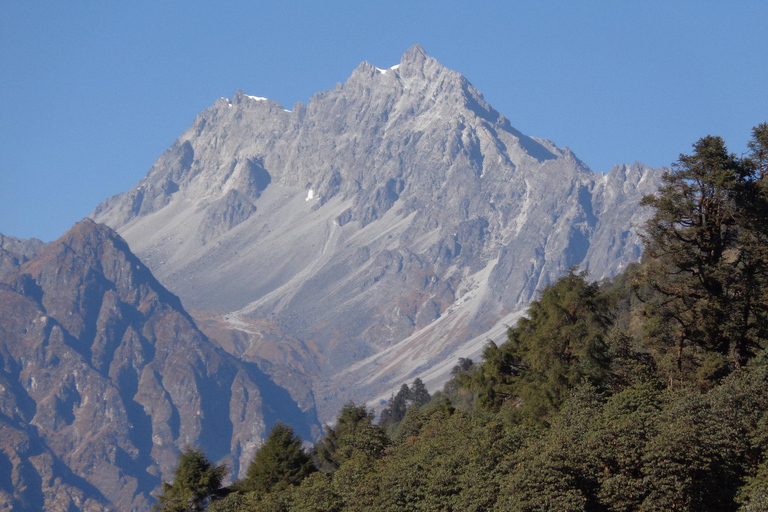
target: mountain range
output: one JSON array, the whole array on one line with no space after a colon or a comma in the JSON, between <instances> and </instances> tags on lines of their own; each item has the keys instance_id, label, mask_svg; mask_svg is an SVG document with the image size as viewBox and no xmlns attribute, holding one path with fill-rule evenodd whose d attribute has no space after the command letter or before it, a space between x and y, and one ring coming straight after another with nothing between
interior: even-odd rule
<instances>
[{"instance_id":1,"label":"mountain range","mask_svg":"<svg viewBox=\"0 0 768 512\"><path fill-rule=\"evenodd\" d=\"M199 331L176 297L163 287L113 230L84 219L56 241L45 245L4 238L0 267L5 269L0 288L0 510L148 510L161 479L171 480L180 449L188 445L200 446L218 460L224 461L235 475L249 462L267 432L278 418L291 422L307 436L317 435L320 427L316 419L303 413L284 389L278 387L252 363L242 362L214 345Z\"/></svg>"},{"instance_id":2,"label":"mountain range","mask_svg":"<svg viewBox=\"0 0 768 512\"><path fill-rule=\"evenodd\" d=\"M280 419L291 423L306 440L314 440L348 400L378 406L403 383L420 376L433 391L445 381L459 357L477 357L488 339L499 339L541 289L574 267L589 270L592 280L610 277L641 256L640 229L649 213L638 205L642 197L657 190L663 170L638 164L616 166L605 174L593 172L568 149L517 131L462 75L441 65L417 45L407 50L399 64L385 70L363 62L344 83L287 109L275 101L238 92L204 110L134 188L106 200L61 238L48 244L0 237L0 508L39 510L147 510L161 481L170 479L180 449L198 444L212 460L226 462L232 477L240 476L271 425Z\"/></svg>"},{"instance_id":3,"label":"mountain range","mask_svg":"<svg viewBox=\"0 0 768 512\"><path fill-rule=\"evenodd\" d=\"M274 101L238 92L232 99L222 98L202 113L134 188L97 206L91 217L116 229L162 282L179 295L202 328L239 359L270 362L272 372L306 410L315 406L322 421L330 420L344 402L383 399L403 382L419 375L432 388L440 385L459 356L477 355L488 338L498 337L540 289L574 266L589 270L593 279L608 278L641 255L639 228L648 214L638 206L641 197L656 190L662 171L637 164L616 166L606 174L594 173L567 148L519 133L462 75L441 65L418 45L407 50L399 64L384 70L363 62L344 83L288 110ZM278 377L282 371L307 375L308 382L294 383Z\"/></svg>"}]
</instances>

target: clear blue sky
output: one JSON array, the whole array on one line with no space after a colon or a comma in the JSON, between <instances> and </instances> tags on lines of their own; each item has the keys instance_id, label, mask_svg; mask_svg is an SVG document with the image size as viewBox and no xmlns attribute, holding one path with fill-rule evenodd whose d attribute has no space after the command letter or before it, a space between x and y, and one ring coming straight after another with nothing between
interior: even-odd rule
<instances>
[{"instance_id":1,"label":"clear blue sky","mask_svg":"<svg viewBox=\"0 0 768 512\"><path fill-rule=\"evenodd\" d=\"M129 189L144 175L153 162L191 123L197 114L221 96L231 97L236 90L277 100L287 108L345 80L363 59L381 68L396 64L407 47L418 42L443 64L464 74L518 130L569 147L595 171L606 172L613 164L638 161L655 166L669 165L699 137L709 134L722 135L733 152L743 152L752 126L768 120L768 1L628 1L358 1L183 1L79 2L3 0L0 4L0 233L53 240L110 195Z\"/></svg>"}]
</instances>

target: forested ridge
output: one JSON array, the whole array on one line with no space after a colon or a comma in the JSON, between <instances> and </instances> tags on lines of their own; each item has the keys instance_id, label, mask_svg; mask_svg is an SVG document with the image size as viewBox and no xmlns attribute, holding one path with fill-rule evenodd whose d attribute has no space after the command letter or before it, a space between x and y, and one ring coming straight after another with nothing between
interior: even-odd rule
<instances>
[{"instance_id":1,"label":"forested ridge","mask_svg":"<svg viewBox=\"0 0 768 512\"><path fill-rule=\"evenodd\" d=\"M173 483L164 484L158 507L163 510L257 511L737 511L768 510L768 125L755 127L746 155L731 154L720 137L706 136L695 143L691 154L681 155L657 193L643 201L655 210L645 229L644 258L611 281L591 283L586 272L575 270L544 289L517 325L508 329L506 343L488 343L481 361L460 360L444 389L430 396L420 379L404 385L392 396L377 422L367 407L348 403L320 442L308 452L290 426L277 424L257 453L244 479L222 488L226 468L215 466L193 447L182 453Z\"/></svg>"}]
</instances>

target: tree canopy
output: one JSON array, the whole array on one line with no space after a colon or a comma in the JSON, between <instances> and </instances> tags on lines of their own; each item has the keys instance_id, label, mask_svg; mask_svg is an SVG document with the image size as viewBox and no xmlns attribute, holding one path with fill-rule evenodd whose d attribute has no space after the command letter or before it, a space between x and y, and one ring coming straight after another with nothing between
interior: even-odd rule
<instances>
[{"instance_id":1,"label":"tree canopy","mask_svg":"<svg viewBox=\"0 0 768 512\"><path fill-rule=\"evenodd\" d=\"M704 368L706 378L716 378L733 368L739 368L753 355L768 332L768 311L766 301L766 260L765 194L759 189L757 172L764 166L765 127L755 130L755 139L750 143L752 158L741 159L729 153L721 137L706 136L694 144L692 155L682 155L671 171L663 175L664 184L655 195L644 198L643 204L654 207L654 214L646 226L643 264L635 282L638 294L645 304L646 314L653 321L646 323L648 339L675 348L671 353L678 374L692 368Z\"/></svg>"},{"instance_id":2,"label":"tree canopy","mask_svg":"<svg viewBox=\"0 0 768 512\"><path fill-rule=\"evenodd\" d=\"M572 270L568 274L542 291L540 299L532 302L525 317L507 332L508 341L500 347L490 341L483 354L483 362L476 371L463 377L467 386L478 391L480 403L495 411L505 405L518 410L523 416L535 421L543 421L563 403L573 388L585 380L600 386L608 377L609 363L605 339L610 322L607 316L607 299L600 293L597 285L588 283L585 272L578 273Z\"/></svg>"},{"instance_id":3,"label":"tree canopy","mask_svg":"<svg viewBox=\"0 0 768 512\"><path fill-rule=\"evenodd\" d=\"M162 483L162 493L158 498L158 505L154 509L170 512L183 512L204 510L213 497L217 495L227 471L225 466L216 466L210 462L199 448L189 447L180 454L179 463L174 473L174 483Z\"/></svg>"},{"instance_id":4,"label":"tree canopy","mask_svg":"<svg viewBox=\"0 0 768 512\"><path fill-rule=\"evenodd\" d=\"M293 428L283 423L278 422L272 429L264 443L257 452L253 460L248 467L246 479L240 483L240 488L245 491L254 491L260 494L264 494L298 484L315 469L308 454L303 450L301 438L295 434Z\"/></svg>"}]
</instances>

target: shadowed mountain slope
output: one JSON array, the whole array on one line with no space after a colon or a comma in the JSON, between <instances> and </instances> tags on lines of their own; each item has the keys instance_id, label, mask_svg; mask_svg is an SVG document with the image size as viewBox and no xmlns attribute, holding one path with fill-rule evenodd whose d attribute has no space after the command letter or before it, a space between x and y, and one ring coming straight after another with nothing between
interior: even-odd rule
<instances>
[{"instance_id":1,"label":"shadowed mountain slope","mask_svg":"<svg viewBox=\"0 0 768 512\"><path fill-rule=\"evenodd\" d=\"M289 395L253 364L240 362L213 344L199 331L177 297L163 288L122 239L108 227L84 219L57 241L36 247L37 254L27 261L6 257L7 269L0 283L0 476L0 508L18 510L148 510L162 479L171 479L181 447L199 444L212 459L226 462L234 476L239 474L277 418L289 421L308 438L319 428L312 411L302 412Z\"/></svg>"}]
</instances>

